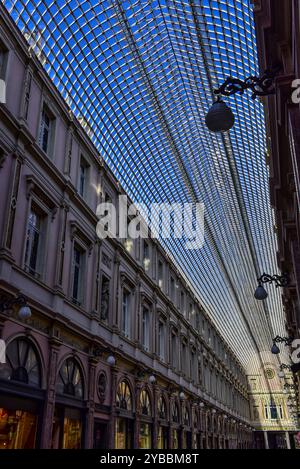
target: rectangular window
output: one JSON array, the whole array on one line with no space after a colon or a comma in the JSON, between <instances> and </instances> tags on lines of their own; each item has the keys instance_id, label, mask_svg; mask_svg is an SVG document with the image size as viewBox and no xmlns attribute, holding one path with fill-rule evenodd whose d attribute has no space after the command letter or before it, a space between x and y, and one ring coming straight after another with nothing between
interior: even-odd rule
<instances>
[{"instance_id":1,"label":"rectangular window","mask_svg":"<svg viewBox=\"0 0 300 469\"><path fill-rule=\"evenodd\" d=\"M177 364L177 358L178 354L177 345L177 338L176 334L172 334L171 341L171 353L172 357L171 364L173 368L176 368Z\"/></svg>"},{"instance_id":2,"label":"rectangular window","mask_svg":"<svg viewBox=\"0 0 300 469\"><path fill-rule=\"evenodd\" d=\"M182 341L181 354L181 371L185 374L187 374L187 348L185 343L183 342Z\"/></svg>"},{"instance_id":3,"label":"rectangular window","mask_svg":"<svg viewBox=\"0 0 300 469\"><path fill-rule=\"evenodd\" d=\"M26 243L25 260L25 267L27 271L34 275L38 277L41 275L43 266L42 258L43 254L44 235L45 227L45 216L38 208L33 205L30 212L29 217L28 223Z\"/></svg>"},{"instance_id":4,"label":"rectangular window","mask_svg":"<svg viewBox=\"0 0 300 469\"><path fill-rule=\"evenodd\" d=\"M150 349L150 310L144 306L143 310L142 323L142 342L143 348L147 351L151 350Z\"/></svg>"},{"instance_id":5,"label":"rectangular window","mask_svg":"<svg viewBox=\"0 0 300 469\"><path fill-rule=\"evenodd\" d=\"M159 358L163 361L165 361L166 356L165 355L165 325L164 323L160 321L159 323L158 332L158 352Z\"/></svg>"},{"instance_id":6,"label":"rectangular window","mask_svg":"<svg viewBox=\"0 0 300 469\"><path fill-rule=\"evenodd\" d=\"M84 252L81 247L76 244L75 243L73 251L73 280L72 297L73 301L79 305L81 305L83 301L83 294L84 288L83 290L84 268Z\"/></svg>"},{"instance_id":7,"label":"rectangular window","mask_svg":"<svg viewBox=\"0 0 300 469\"><path fill-rule=\"evenodd\" d=\"M79 185L78 189L81 196L81 197L85 198L87 194L88 181L89 171L89 166L85 159L82 156L80 160L79 177Z\"/></svg>"},{"instance_id":8,"label":"rectangular window","mask_svg":"<svg viewBox=\"0 0 300 469\"><path fill-rule=\"evenodd\" d=\"M158 284L160 288L163 288L163 265L162 261L159 260L158 263Z\"/></svg>"},{"instance_id":9,"label":"rectangular window","mask_svg":"<svg viewBox=\"0 0 300 469\"><path fill-rule=\"evenodd\" d=\"M146 272L149 270L150 264L150 252L149 245L144 239L143 246L143 265Z\"/></svg>"},{"instance_id":10,"label":"rectangular window","mask_svg":"<svg viewBox=\"0 0 300 469\"><path fill-rule=\"evenodd\" d=\"M185 296L183 291L181 291L180 296L180 307L181 313L185 316L186 311L185 310Z\"/></svg>"},{"instance_id":11,"label":"rectangular window","mask_svg":"<svg viewBox=\"0 0 300 469\"><path fill-rule=\"evenodd\" d=\"M45 105L43 108L40 129L39 140L39 144L45 153L50 154L51 140L52 137L53 119L47 107Z\"/></svg>"},{"instance_id":12,"label":"rectangular window","mask_svg":"<svg viewBox=\"0 0 300 469\"><path fill-rule=\"evenodd\" d=\"M6 72L8 55L8 50L3 43L0 42L0 79L5 80L6 76Z\"/></svg>"},{"instance_id":13,"label":"rectangular window","mask_svg":"<svg viewBox=\"0 0 300 469\"><path fill-rule=\"evenodd\" d=\"M197 381L198 373L198 369L196 361L196 355L195 351L192 351L191 354L190 367L191 379L195 382Z\"/></svg>"},{"instance_id":14,"label":"rectangular window","mask_svg":"<svg viewBox=\"0 0 300 469\"><path fill-rule=\"evenodd\" d=\"M173 277L171 277L170 280L170 296L173 302L175 301L175 281Z\"/></svg>"},{"instance_id":15,"label":"rectangular window","mask_svg":"<svg viewBox=\"0 0 300 469\"><path fill-rule=\"evenodd\" d=\"M123 293L122 304L122 332L125 336L126 337L130 338L131 334L130 333L131 326L130 309L130 293L124 289Z\"/></svg>"}]
</instances>

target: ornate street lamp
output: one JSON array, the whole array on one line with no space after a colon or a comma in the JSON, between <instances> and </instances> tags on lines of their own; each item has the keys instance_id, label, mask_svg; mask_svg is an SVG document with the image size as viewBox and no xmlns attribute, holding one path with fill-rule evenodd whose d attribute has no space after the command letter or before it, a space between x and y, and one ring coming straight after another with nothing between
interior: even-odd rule
<instances>
[{"instance_id":1,"label":"ornate street lamp","mask_svg":"<svg viewBox=\"0 0 300 469\"><path fill-rule=\"evenodd\" d=\"M277 67L272 70L268 70L260 77L251 76L243 80L237 79L229 76L222 85L218 89L214 90L214 94L218 96L217 100L209 110L206 116L206 126L213 132L224 132L230 130L234 124L235 118L230 108L221 100L221 96L229 97L230 96L238 93L243 95L246 90L252 90L252 99L256 99L256 97L271 95L275 93L275 88L274 81L275 77L281 69L281 67Z\"/></svg>"},{"instance_id":2,"label":"ornate street lamp","mask_svg":"<svg viewBox=\"0 0 300 469\"><path fill-rule=\"evenodd\" d=\"M282 274L281 276L276 274L272 275L264 273L261 277L257 279L258 281L258 286L254 294L255 299L259 300L260 301L264 300L267 298L268 294L263 286L263 284L268 283L275 283L276 288L280 287L284 287L288 286L289 282L289 277L287 273Z\"/></svg>"},{"instance_id":3,"label":"ornate street lamp","mask_svg":"<svg viewBox=\"0 0 300 469\"><path fill-rule=\"evenodd\" d=\"M27 319L32 316L31 315L31 310L27 303L27 299L24 295L20 295L16 297L10 298L8 296L2 295L0 298L0 312L3 313L3 312L11 309L15 306L19 306L18 315L21 319Z\"/></svg>"}]
</instances>

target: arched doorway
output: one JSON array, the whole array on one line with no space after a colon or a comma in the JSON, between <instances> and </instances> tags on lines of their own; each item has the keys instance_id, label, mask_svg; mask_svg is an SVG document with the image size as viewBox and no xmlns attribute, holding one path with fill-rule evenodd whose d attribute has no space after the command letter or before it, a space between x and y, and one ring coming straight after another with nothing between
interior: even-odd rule
<instances>
[{"instance_id":1,"label":"arched doorway","mask_svg":"<svg viewBox=\"0 0 300 469\"><path fill-rule=\"evenodd\" d=\"M26 337L18 337L8 344L6 350L6 359L5 374L1 376L0 381L0 449L32 449L38 447L39 443L39 426L41 425L44 394L41 390L42 379L41 372L41 362L39 354L36 347L33 342Z\"/></svg>"},{"instance_id":2,"label":"arched doorway","mask_svg":"<svg viewBox=\"0 0 300 469\"><path fill-rule=\"evenodd\" d=\"M129 449L133 447L133 405L132 394L131 390L127 381L124 380L119 383L117 390L116 397L116 408L117 416L115 422L115 449Z\"/></svg>"},{"instance_id":3,"label":"arched doorway","mask_svg":"<svg viewBox=\"0 0 300 469\"><path fill-rule=\"evenodd\" d=\"M52 434L52 448L75 449L80 449L82 446L83 430L83 426L85 414L84 395L84 386L83 375L81 367L75 358L69 357L63 363L58 374L56 386L56 404L55 411Z\"/></svg>"}]
</instances>

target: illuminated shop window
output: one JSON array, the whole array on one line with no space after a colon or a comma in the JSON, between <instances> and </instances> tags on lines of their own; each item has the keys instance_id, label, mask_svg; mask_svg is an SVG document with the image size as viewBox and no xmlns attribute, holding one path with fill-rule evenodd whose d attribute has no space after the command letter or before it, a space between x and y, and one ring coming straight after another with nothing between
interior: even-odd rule
<instances>
[{"instance_id":1,"label":"illuminated shop window","mask_svg":"<svg viewBox=\"0 0 300 469\"><path fill-rule=\"evenodd\" d=\"M128 385L125 381L123 381L119 384L116 397L116 406L123 410L132 411L132 397L130 389Z\"/></svg>"}]
</instances>

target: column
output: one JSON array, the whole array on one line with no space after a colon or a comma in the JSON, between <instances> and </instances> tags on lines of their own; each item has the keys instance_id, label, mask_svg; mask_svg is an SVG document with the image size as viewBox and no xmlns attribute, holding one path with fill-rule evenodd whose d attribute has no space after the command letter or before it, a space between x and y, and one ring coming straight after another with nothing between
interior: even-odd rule
<instances>
[{"instance_id":1,"label":"column","mask_svg":"<svg viewBox=\"0 0 300 469\"><path fill-rule=\"evenodd\" d=\"M136 390L135 394L136 408L136 413L134 423L134 441L133 448L138 450L139 446L139 441L140 421L140 403L139 401L142 384L140 380L136 380Z\"/></svg>"},{"instance_id":2,"label":"column","mask_svg":"<svg viewBox=\"0 0 300 469\"><path fill-rule=\"evenodd\" d=\"M287 449L291 449L290 439L289 432L285 432L286 443L286 447Z\"/></svg>"},{"instance_id":3,"label":"column","mask_svg":"<svg viewBox=\"0 0 300 469\"><path fill-rule=\"evenodd\" d=\"M153 390L154 388L153 397L154 395L153 402L154 407L153 410L153 428L152 432L153 432L152 436L153 444L153 448L156 449L157 447L158 427L158 403L160 392L159 386L155 385L154 386Z\"/></svg>"},{"instance_id":4,"label":"column","mask_svg":"<svg viewBox=\"0 0 300 469\"><path fill-rule=\"evenodd\" d=\"M46 396L44 409L42 430L41 437L41 449L51 449L52 434L52 430L54 415L55 407L56 383L57 367L59 348L62 342L57 338L52 337L50 341L49 362L48 371L49 369L47 388L47 392Z\"/></svg>"},{"instance_id":5,"label":"column","mask_svg":"<svg viewBox=\"0 0 300 469\"><path fill-rule=\"evenodd\" d=\"M115 447L115 431L116 409L116 396L118 377L118 372L116 367L111 367L111 394L110 398L111 412L111 416L109 421L108 436L109 434L108 441L108 449L114 449Z\"/></svg>"},{"instance_id":6,"label":"column","mask_svg":"<svg viewBox=\"0 0 300 469\"><path fill-rule=\"evenodd\" d=\"M96 373L96 368L98 361L96 358L91 356L89 359L89 377L88 381L89 385L88 391L87 414L86 418L85 439L84 437L85 443L84 448L88 449L93 448L93 443L94 421L94 411L95 407L94 398L95 387Z\"/></svg>"},{"instance_id":7,"label":"column","mask_svg":"<svg viewBox=\"0 0 300 469\"><path fill-rule=\"evenodd\" d=\"M265 449L269 449L268 434L265 430L263 433L264 435Z\"/></svg>"}]
</instances>

